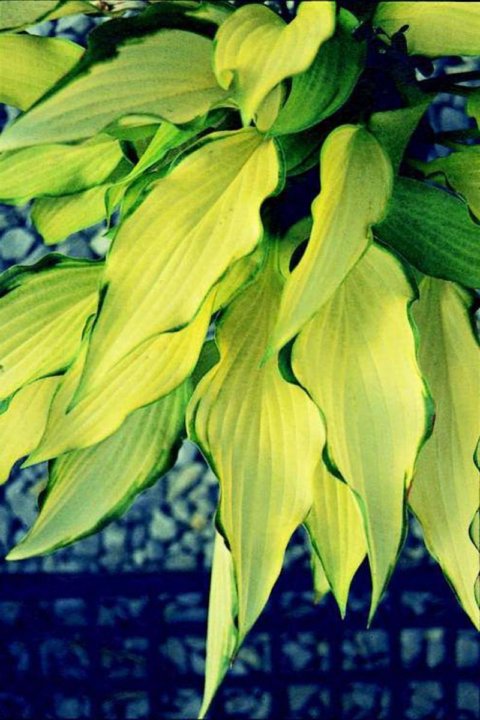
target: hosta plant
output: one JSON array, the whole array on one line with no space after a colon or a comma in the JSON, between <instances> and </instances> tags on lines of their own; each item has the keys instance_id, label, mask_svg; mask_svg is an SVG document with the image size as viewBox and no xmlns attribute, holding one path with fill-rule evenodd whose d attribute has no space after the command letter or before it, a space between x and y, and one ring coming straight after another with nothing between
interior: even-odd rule
<instances>
[{"instance_id":1,"label":"hosta plant","mask_svg":"<svg viewBox=\"0 0 480 720\"><path fill-rule=\"evenodd\" d=\"M105 260L89 261L51 252L35 265L11 267L0 279L0 396L1 477L5 481L14 462L27 456L23 466L49 460L49 476L35 524L8 556L12 561L52 551L93 532L126 509L135 496L170 469L183 438L191 438L205 456L220 482L210 600L204 714L233 658L267 602L293 531L303 524L309 536L316 594L331 591L344 614L352 578L366 556L371 573L371 620L397 560L405 536L407 507L418 517L428 547L472 622L479 627L479 480L476 453L480 431L480 374L478 346L473 324L474 288L480 287L480 133L480 90L474 86L478 73L442 74L434 60L441 56L480 55L480 2L300 2L287 18L265 4L160 0L0 0L0 100L22 111L0 136L0 200L13 205L32 201L31 219L47 246L62 242L70 234L106 218L110 247ZM68 41L30 34L30 24L79 12L106 17L90 34L87 50ZM439 91L466 97L467 130L432 136L426 112ZM444 149L428 162L414 151L418 135Z\"/></svg>"}]
</instances>

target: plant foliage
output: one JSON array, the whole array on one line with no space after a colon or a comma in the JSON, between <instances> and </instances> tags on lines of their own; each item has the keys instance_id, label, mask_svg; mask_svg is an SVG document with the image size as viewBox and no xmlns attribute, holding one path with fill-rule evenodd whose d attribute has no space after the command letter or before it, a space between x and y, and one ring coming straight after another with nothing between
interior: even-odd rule
<instances>
[{"instance_id":1,"label":"plant foliage","mask_svg":"<svg viewBox=\"0 0 480 720\"><path fill-rule=\"evenodd\" d=\"M171 467L183 438L190 437L205 455L220 483L210 604L204 715L235 654L267 602L293 531L303 524L310 538L316 593L331 591L345 614L350 582L366 556L371 570L371 620L397 560L405 533L408 506L423 526L426 543L473 623L479 628L479 488L478 461L480 373L478 345L472 321L475 287L480 286L480 130L446 143L452 154L426 163L413 156L412 142L437 91L467 94L472 124L480 121L478 90L455 82L455 77L420 79L432 70L430 59L445 55L480 55L480 4L463 2L300 2L290 23L264 4L174 0L22 0L0 0L0 99L23 112L0 135L0 199L11 204L33 201L32 219L48 246L105 217L112 247L103 261L79 260L51 253L35 266L13 268L0 276L0 424L2 481L16 461L27 456L26 465L50 459L49 479L35 524L8 556L12 561L52 551L94 531L126 509L136 495ZM76 12L103 13L109 18L91 33L86 51L70 42L24 33L30 24ZM311 211L295 212L298 187L312 200Z\"/></svg>"}]
</instances>

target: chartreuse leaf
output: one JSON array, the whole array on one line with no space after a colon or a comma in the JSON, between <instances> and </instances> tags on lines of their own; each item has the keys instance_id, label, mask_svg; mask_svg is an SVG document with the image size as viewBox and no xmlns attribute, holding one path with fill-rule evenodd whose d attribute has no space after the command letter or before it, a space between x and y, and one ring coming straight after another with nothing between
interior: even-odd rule
<instances>
[{"instance_id":1,"label":"chartreuse leaf","mask_svg":"<svg viewBox=\"0 0 480 720\"><path fill-rule=\"evenodd\" d=\"M53 198L45 197L35 200L31 212L31 218L35 227L47 245L59 243L73 233L95 224L106 217L106 193L110 186L107 184L94 187L76 194Z\"/></svg>"},{"instance_id":2,"label":"chartreuse leaf","mask_svg":"<svg viewBox=\"0 0 480 720\"><path fill-rule=\"evenodd\" d=\"M215 651L207 660L207 686L209 692L204 701L204 711L222 677L227 657L231 659L232 648L237 649L262 610L280 571L286 546L294 530L304 519L312 504L312 484L324 441L323 425L319 411L303 390L283 380L276 357L261 365L280 299L283 279L279 271L277 246L271 242L270 254L263 269L226 310L217 332L220 360L198 385L189 407L187 421L190 437L196 441L210 461L220 481L221 490L218 517L218 528L226 539L234 567L237 612L231 605L224 608L218 627L212 614L210 622ZM224 623L234 614L235 623L227 634ZM226 588L221 601L227 604L233 592Z\"/></svg>"},{"instance_id":3,"label":"chartreuse leaf","mask_svg":"<svg viewBox=\"0 0 480 720\"><path fill-rule=\"evenodd\" d=\"M375 228L375 235L384 243L402 254L410 263L423 272L429 275L455 281L470 287L480 287L480 229L470 218L465 204L459 199L443 190L412 179L398 178L395 183L392 197L386 218Z\"/></svg>"},{"instance_id":4,"label":"chartreuse leaf","mask_svg":"<svg viewBox=\"0 0 480 720\"><path fill-rule=\"evenodd\" d=\"M468 532L479 506L479 472L474 462L474 456L480 432L480 353L469 315L472 299L469 294L457 285L444 281L427 278L420 284L420 301L414 306L414 316L420 332L420 366L429 385L435 402L436 414L433 434L420 452L409 497L410 505L422 525L427 546L440 565L473 623L480 629L480 616L479 607L474 595L474 587L479 569L479 554Z\"/></svg>"},{"instance_id":5,"label":"chartreuse leaf","mask_svg":"<svg viewBox=\"0 0 480 720\"><path fill-rule=\"evenodd\" d=\"M321 562L316 552L311 548L310 562L313 580L314 598L315 603L319 603L331 590L329 583Z\"/></svg>"},{"instance_id":6,"label":"chartreuse leaf","mask_svg":"<svg viewBox=\"0 0 480 720\"><path fill-rule=\"evenodd\" d=\"M161 400L137 411L130 416L117 432L99 444L86 449L64 454L50 466L49 480L39 516L28 534L8 555L8 560L18 560L37 555L51 552L95 531L125 511L139 492L150 486L173 465L184 425L185 406L190 394L190 387L188 382Z\"/></svg>"},{"instance_id":7,"label":"chartreuse leaf","mask_svg":"<svg viewBox=\"0 0 480 720\"><path fill-rule=\"evenodd\" d=\"M385 250L372 245L331 299L303 329L293 347L292 364L294 373L324 413L327 429L327 445L330 458L355 495L364 520L372 582L371 619L394 566L404 534L404 502L406 485L411 478L416 457L425 435L428 418L426 392L417 363L414 336L407 311L415 295L399 262Z\"/></svg>"},{"instance_id":8,"label":"chartreuse leaf","mask_svg":"<svg viewBox=\"0 0 480 720\"><path fill-rule=\"evenodd\" d=\"M190 375L198 359L208 327L212 310L213 294L206 302L191 324L178 332L161 334L147 340L126 356L106 375L102 383L86 396L68 413L70 404L80 381L88 348L89 336L85 337L82 350L63 378L52 405L45 433L38 448L30 457L27 464L32 465L72 450L87 447L103 440L114 432L133 411L156 400L172 391Z\"/></svg>"},{"instance_id":9,"label":"chartreuse leaf","mask_svg":"<svg viewBox=\"0 0 480 720\"><path fill-rule=\"evenodd\" d=\"M43 378L27 385L17 392L10 402L7 410L0 415L0 482L6 481L15 462L29 453L38 445L44 431L52 398L58 384L59 376Z\"/></svg>"},{"instance_id":10,"label":"chartreuse leaf","mask_svg":"<svg viewBox=\"0 0 480 720\"><path fill-rule=\"evenodd\" d=\"M211 288L233 262L253 251L261 238L262 228L259 211L263 201L277 189L281 170L274 142L263 138L254 128L235 132L210 135L208 142L186 157L169 175L159 180L139 208L126 219L116 236L107 264L101 309L94 328L82 386L77 400L96 386L113 366L142 342L162 332L178 329L191 321Z\"/></svg>"},{"instance_id":11,"label":"chartreuse leaf","mask_svg":"<svg viewBox=\"0 0 480 720\"><path fill-rule=\"evenodd\" d=\"M218 85L212 70L212 41L198 34L179 30L163 29L143 36L119 41L114 55L88 62L91 52L79 67L84 72L73 73L42 101L5 130L0 137L0 150L8 150L39 144L77 140L89 137L101 131L116 120L128 114L153 115L174 123L185 123L203 115L223 98L225 93Z\"/></svg>"},{"instance_id":12,"label":"chartreuse leaf","mask_svg":"<svg viewBox=\"0 0 480 720\"><path fill-rule=\"evenodd\" d=\"M271 343L271 351L278 349L289 341L332 295L358 261L371 242L371 225L382 218L391 192L392 176L391 164L376 139L363 126L345 125L333 131L328 137L322 149L320 162L321 176L321 193L311 206L314 222L309 243L303 257L288 279L282 299L279 315Z\"/></svg>"},{"instance_id":13,"label":"chartreuse leaf","mask_svg":"<svg viewBox=\"0 0 480 720\"><path fill-rule=\"evenodd\" d=\"M16 200L20 203L33 197L44 196L70 195L100 184L106 180L124 157L119 142L107 136L99 136L78 145L64 145L60 144L44 145L37 148L28 148L10 153L6 153L0 156L0 199L10 201Z\"/></svg>"},{"instance_id":14,"label":"chartreuse leaf","mask_svg":"<svg viewBox=\"0 0 480 720\"><path fill-rule=\"evenodd\" d=\"M0 102L17 107L22 110L26 110L78 62L84 51L82 47L69 41L57 38L48 38L29 35L6 35L0 35L0 66L2 70L0 77ZM24 3L16 1L15 6L20 11ZM2 4L0 1L0 25L4 19L2 15Z\"/></svg>"},{"instance_id":15,"label":"chartreuse leaf","mask_svg":"<svg viewBox=\"0 0 480 720\"><path fill-rule=\"evenodd\" d=\"M361 515L353 494L349 486L333 476L323 461L319 461L313 485L313 506L306 519L305 524L313 546L326 576L327 582L333 593L343 618L345 615L350 586L355 573L365 557L367 549Z\"/></svg>"},{"instance_id":16,"label":"chartreuse leaf","mask_svg":"<svg viewBox=\"0 0 480 720\"><path fill-rule=\"evenodd\" d=\"M274 11L262 5L249 4L235 11L220 27L216 36L214 67L219 84L233 96L240 108L244 124L249 124L263 101L275 86L290 76L303 72L311 65L321 45L333 34L335 26L335 2L301 2L296 17L288 26Z\"/></svg>"},{"instance_id":17,"label":"chartreuse leaf","mask_svg":"<svg viewBox=\"0 0 480 720\"><path fill-rule=\"evenodd\" d=\"M287 100L270 131L273 134L295 133L313 126L329 117L345 103L353 90L364 66L365 56L365 46L353 38L352 34L359 21L348 11L341 9L338 17L335 35L322 45L309 68L293 78L291 91Z\"/></svg>"},{"instance_id":18,"label":"chartreuse leaf","mask_svg":"<svg viewBox=\"0 0 480 720\"><path fill-rule=\"evenodd\" d=\"M380 2L373 18L373 25L381 28L390 36L407 26L405 33L409 52L432 57L452 55L478 55L480 51L480 6L475 2L435 2L419 0L407 2Z\"/></svg>"},{"instance_id":19,"label":"chartreuse leaf","mask_svg":"<svg viewBox=\"0 0 480 720\"><path fill-rule=\"evenodd\" d=\"M17 28L36 23L42 20L59 6L59 0L20 0L0 0L0 30Z\"/></svg>"},{"instance_id":20,"label":"chartreuse leaf","mask_svg":"<svg viewBox=\"0 0 480 720\"><path fill-rule=\"evenodd\" d=\"M98 299L98 286L104 263L68 258L60 255L51 255L30 268L18 266L4 273L0 278L0 398L7 398L22 386L38 378L58 372L68 366L77 352L86 320L95 310Z\"/></svg>"},{"instance_id":21,"label":"chartreuse leaf","mask_svg":"<svg viewBox=\"0 0 480 720\"><path fill-rule=\"evenodd\" d=\"M480 219L480 148L477 146L468 146L459 151L453 153L447 157L439 158L423 166L422 169L428 177L439 173L445 176L449 185L457 192L463 196L473 214Z\"/></svg>"}]
</instances>

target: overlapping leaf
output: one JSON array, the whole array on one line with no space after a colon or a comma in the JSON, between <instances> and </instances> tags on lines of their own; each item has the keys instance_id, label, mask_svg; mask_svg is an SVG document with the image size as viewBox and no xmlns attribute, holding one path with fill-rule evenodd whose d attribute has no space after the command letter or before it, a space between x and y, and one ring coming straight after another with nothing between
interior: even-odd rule
<instances>
[{"instance_id":1,"label":"overlapping leaf","mask_svg":"<svg viewBox=\"0 0 480 720\"><path fill-rule=\"evenodd\" d=\"M445 176L449 184L453 189L464 197L470 209L475 216L480 219L480 148L477 146L468 146L459 151L453 153L447 157L439 158L421 167L428 176L439 173Z\"/></svg>"},{"instance_id":2,"label":"overlapping leaf","mask_svg":"<svg viewBox=\"0 0 480 720\"><path fill-rule=\"evenodd\" d=\"M0 156L0 200L15 201L21 202L31 198L41 196L71 195L100 184L106 180L119 164L123 157L120 143L107 136L100 136L81 144L72 146L59 144L45 145L38 148L28 148Z\"/></svg>"},{"instance_id":3,"label":"overlapping leaf","mask_svg":"<svg viewBox=\"0 0 480 720\"><path fill-rule=\"evenodd\" d=\"M22 110L26 110L79 61L84 51L82 47L71 42L57 38L47 38L24 34L25 35L0 35L0 66L2 70L0 77L0 102L16 107ZM0 3L0 23L4 21L2 3ZM15 3L18 12L25 3Z\"/></svg>"},{"instance_id":4,"label":"overlapping leaf","mask_svg":"<svg viewBox=\"0 0 480 720\"><path fill-rule=\"evenodd\" d=\"M308 69L293 78L291 91L285 104L270 131L273 134L295 133L315 125L330 116L345 103L353 90L364 65L365 49L363 45L352 37L352 33L358 22L352 14L342 8L338 17L335 35L322 45L317 55Z\"/></svg>"},{"instance_id":5,"label":"overlapping leaf","mask_svg":"<svg viewBox=\"0 0 480 720\"><path fill-rule=\"evenodd\" d=\"M90 12L99 10L98 5L94 5L88 0L0 0L0 31L7 30L20 30L30 25L45 21L62 17L66 15L79 13Z\"/></svg>"},{"instance_id":6,"label":"overlapping leaf","mask_svg":"<svg viewBox=\"0 0 480 720\"><path fill-rule=\"evenodd\" d=\"M313 505L305 523L315 552L318 556L327 579L327 583L334 595L342 615L345 615L351 581L366 554L366 543L361 515L351 489L344 483L332 475L323 461L319 461L313 485ZM317 569L318 582L321 588L321 571Z\"/></svg>"},{"instance_id":7,"label":"overlapping leaf","mask_svg":"<svg viewBox=\"0 0 480 720\"><path fill-rule=\"evenodd\" d=\"M190 386L187 382L165 398L138 410L129 417L117 432L99 444L86 449L67 453L53 463L50 469L50 478L38 518L26 537L8 555L8 560L16 560L53 551L97 530L107 522L125 511L137 494L150 485L172 466L183 430L185 406L190 394Z\"/></svg>"},{"instance_id":8,"label":"overlapping leaf","mask_svg":"<svg viewBox=\"0 0 480 720\"><path fill-rule=\"evenodd\" d=\"M460 287L445 281L428 278L422 281L420 301L414 308L414 315L420 331L420 365L430 387L435 403L436 413L433 434L420 453L409 498L410 505L422 524L428 548L440 564L472 622L480 629L480 609L474 595L474 587L479 569L479 553L469 533L473 519L479 507L480 473L473 459L480 432L480 354L469 314L472 298Z\"/></svg>"},{"instance_id":9,"label":"overlapping leaf","mask_svg":"<svg viewBox=\"0 0 480 720\"><path fill-rule=\"evenodd\" d=\"M7 410L0 415L0 482L4 482L8 477L14 463L35 449L39 442L44 431L52 398L60 378L56 376L40 379L25 386L14 396L10 402Z\"/></svg>"},{"instance_id":10,"label":"overlapping leaf","mask_svg":"<svg viewBox=\"0 0 480 720\"><path fill-rule=\"evenodd\" d=\"M363 126L345 125L332 132L326 140L321 152L321 192L312 206L314 222L310 241L303 257L287 281L272 342L272 349L278 349L294 336L301 328L329 299L365 251L371 240L370 226L375 223L383 216L391 192L392 172L390 162L376 139Z\"/></svg>"},{"instance_id":11,"label":"overlapping leaf","mask_svg":"<svg viewBox=\"0 0 480 720\"><path fill-rule=\"evenodd\" d=\"M98 287L103 264L56 255L51 255L33 267L16 267L3 274L0 279L0 398L6 398L24 385L38 378L55 373L67 367L77 352L86 320L95 310L98 299Z\"/></svg>"},{"instance_id":12,"label":"overlapping leaf","mask_svg":"<svg viewBox=\"0 0 480 720\"><path fill-rule=\"evenodd\" d=\"M475 2L437 2L418 0L407 2L380 2L375 13L373 21L374 25L381 28L391 36L407 25L405 33L409 52L432 57L455 55L480 55L480 5Z\"/></svg>"},{"instance_id":13,"label":"overlapping leaf","mask_svg":"<svg viewBox=\"0 0 480 720\"><path fill-rule=\"evenodd\" d=\"M390 246L400 253L413 265L426 274L459 282L470 287L480 287L480 228L469 217L467 208L461 200L441 189L407 178L398 178L394 185L394 189L387 216L375 229L375 235L384 243Z\"/></svg>"},{"instance_id":14,"label":"overlapping leaf","mask_svg":"<svg viewBox=\"0 0 480 720\"><path fill-rule=\"evenodd\" d=\"M398 261L383 249L372 245L331 299L301 332L293 348L292 365L294 373L322 410L326 420L329 457L355 494L364 520L372 579L371 617L395 563L404 533L404 501L407 483L412 477L415 460L426 431L428 419L426 393L417 363L414 337L408 315L408 307L415 295Z\"/></svg>"},{"instance_id":15,"label":"overlapping leaf","mask_svg":"<svg viewBox=\"0 0 480 720\"><path fill-rule=\"evenodd\" d=\"M211 288L234 261L252 252L261 238L260 207L266 197L275 192L279 182L280 166L274 142L263 138L254 128L237 132L211 135L210 141L188 156L167 176L157 182L145 201L125 221L116 236L106 269L104 291L100 314L94 328L81 391L77 398L91 390L114 365L142 342L162 332L178 329L191 321Z\"/></svg>"},{"instance_id":16,"label":"overlapping leaf","mask_svg":"<svg viewBox=\"0 0 480 720\"><path fill-rule=\"evenodd\" d=\"M335 2L301 2L296 17L288 26L275 12L264 6L251 4L237 10L221 26L216 36L216 43L214 67L218 82L225 90L229 90L240 108L244 124L248 124L253 118L261 103L273 89L286 78L305 71L313 61L321 45L333 34L335 26Z\"/></svg>"},{"instance_id":17,"label":"overlapping leaf","mask_svg":"<svg viewBox=\"0 0 480 720\"><path fill-rule=\"evenodd\" d=\"M0 138L0 150L7 150L48 143L72 141L89 137L101 131L116 120L130 114L155 116L174 123L185 123L205 114L226 95L218 85L212 70L212 43L210 39L191 32L175 29L152 31L142 37L121 38L123 25L116 26L120 39L112 51L110 35L105 40L108 54L97 57L92 50L87 56L84 63L42 101L3 132ZM115 21L121 23L130 21Z\"/></svg>"},{"instance_id":18,"label":"overlapping leaf","mask_svg":"<svg viewBox=\"0 0 480 720\"><path fill-rule=\"evenodd\" d=\"M237 648L263 608L281 568L285 548L294 530L304 519L312 504L312 483L324 442L323 426L319 412L308 396L298 387L286 382L280 373L276 357L261 365L278 306L283 282L277 266L277 252L274 246L264 269L227 309L218 332L220 360L199 384L189 407L188 430L209 459L220 481L221 487L218 526L227 541L232 558L235 578L235 607L231 606L232 588L221 589L222 617L217 625L212 609L210 637L215 649L207 660L207 685L209 696L205 698L204 710L221 678L233 648ZM234 613L236 617L235 625L229 620ZM223 565L222 576L228 569Z\"/></svg>"}]
</instances>

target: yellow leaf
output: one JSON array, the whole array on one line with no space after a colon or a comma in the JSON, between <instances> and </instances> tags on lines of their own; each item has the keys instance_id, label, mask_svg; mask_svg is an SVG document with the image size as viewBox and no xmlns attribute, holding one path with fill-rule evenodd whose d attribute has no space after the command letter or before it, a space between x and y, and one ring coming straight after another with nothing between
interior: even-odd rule
<instances>
[{"instance_id":1,"label":"yellow leaf","mask_svg":"<svg viewBox=\"0 0 480 720\"><path fill-rule=\"evenodd\" d=\"M385 250L372 245L332 298L301 332L293 348L292 365L294 373L324 413L327 430L327 446L331 461L353 491L364 521L373 586L370 617L372 617L386 583L394 567L404 534L406 484L412 478L414 464L428 424L426 392L417 363L414 336L407 311L415 295L398 261Z\"/></svg>"},{"instance_id":2,"label":"yellow leaf","mask_svg":"<svg viewBox=\"0 0 480 720\"><path fill-rule=\"evenodd\" d=\"M440 565L473 623L480 629L480 611L474 595L474 586L479 569L480 556L468 532L479 505L480 474L474 462L474 455L480 432L480 352L473 331L469 314L472 297L460 287L447 281L425 278L422 282L420 300L414 308L414 315L420 331L420 365L432 392L436 409L435 425L432 435L420 453L409 498L410 505L423 527L427 546Z\"/></svg>"},{"instance_id":3,"label":"yellow leaf","mask_svg":"<svg viewBox=\"0 0 480 720\"><path fill-rule=\"evenodd\" d=\"M379 221L384 214L392 186L392 171L390 162L376 139L363 126L345 125L332 132L326 140L321 153L321 193L311 206L314 222L311 237L304 255L287 281L272 342L272 351L278 349L289 341L302 327L329 299L364 253L371 241L371 225Z\"/></svg>"},{"instance_id":4,"label":"yellow leaf","mask_svg":"<svg viewBox=\"0 0 480 720\"><path fill-rule=\"evenodd\" d=\"M115 364L144 341L160 333L181 328L192 320L211 288L234 262L254 250L262 235L260 208L264 200L276 190L281 172L274 142L263 138L254 128L238 132L215 134L210 141L188 156L167 176L156 183L147 198L121 226L109 255L104 280L104 294L99 315L94 328L82 385L76 401L95 386Z\"/></svg>"},{"instance_id":5,"label":"yellow leaf","mask_svg":"<svg viewBox=\"0 0 480 720\"><path fill-rule=\"evenodd\" d=\"M235 11L219 28L215 40L214 68L219 84L233 96L240 108L244 124L249 124L263 101L278 84L288 77L305 71L313 61L321 45L333 34L335 27L335 2L300 2L296 18L288 25L273 11L263 5L250 4Z\"/></svg>"}]
</instances>

